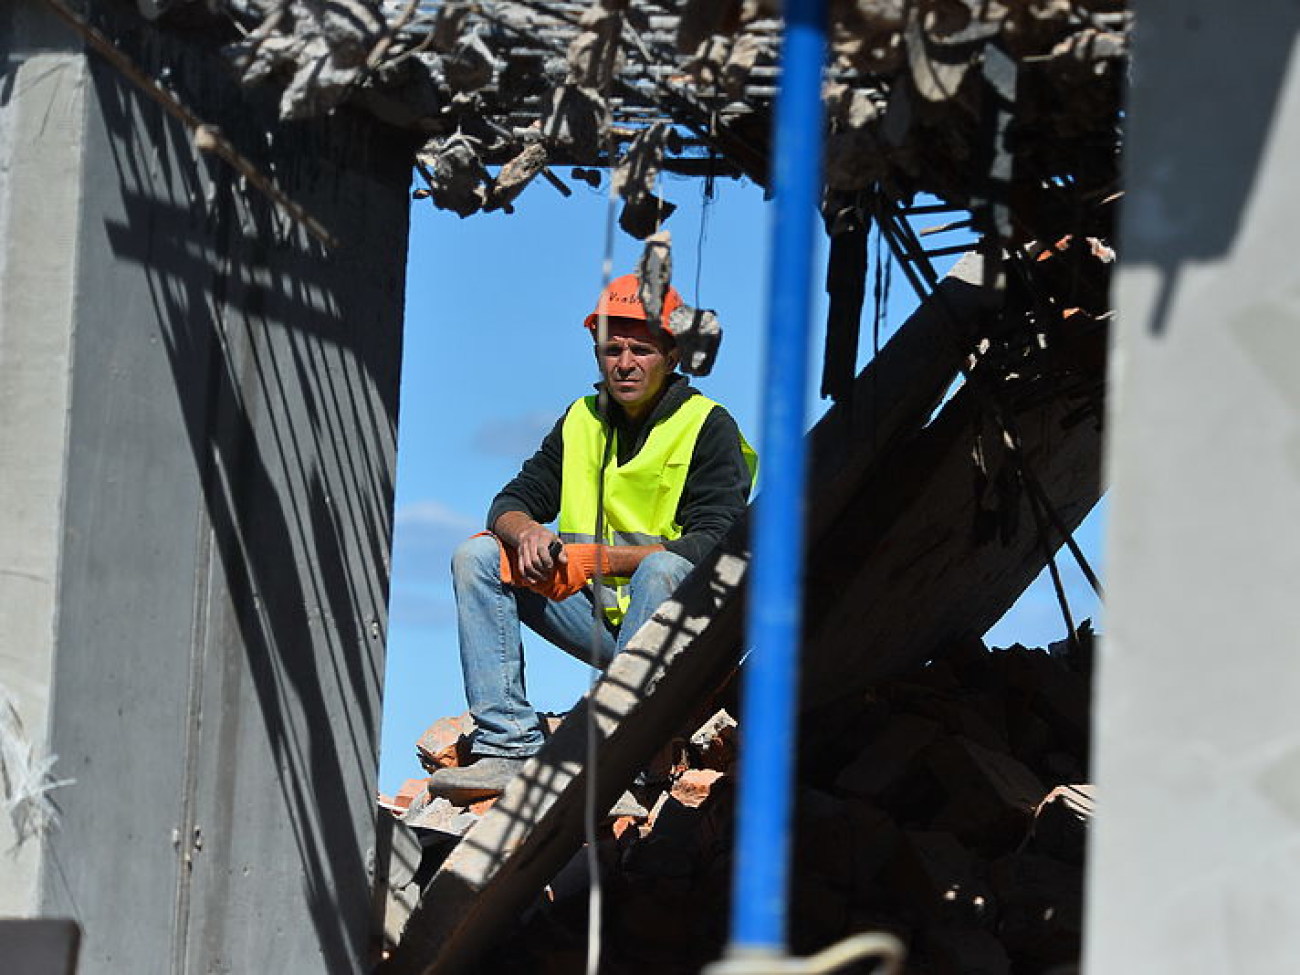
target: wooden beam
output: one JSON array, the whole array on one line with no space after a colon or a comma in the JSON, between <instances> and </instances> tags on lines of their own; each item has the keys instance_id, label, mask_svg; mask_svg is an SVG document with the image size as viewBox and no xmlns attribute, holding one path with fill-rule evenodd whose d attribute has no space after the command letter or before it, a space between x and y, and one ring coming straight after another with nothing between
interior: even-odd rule
<instances>
[{"instance_id":1,"label":"wooden beam","mask_svg":"<svg viewBox=\"0 0 1300 975\"><path fill-rule=\"evenodd\" d=\"M803 706L820 706L842 695L858 694L878 680L923 663L945 644L962 636L981 636L1011 607L1046 564L1025 491L997 498L999 521L1019 526L1012 537L982 536L975 527L987 500L976 491L975 439L996 443L1001 432L987 422L975 395L964 389L913 439L892 451L889 462L862 480L833 527L811 546L806 580L805 649L801 671ZM1101 430L1090 421L1065 425L1078 404L1056 397L1014 412L1025 458L1066 527L1073 531L1100 497ZM1056 537L1050 547L1054 551L1063 543Z\"/></svg>"}]
</instances>

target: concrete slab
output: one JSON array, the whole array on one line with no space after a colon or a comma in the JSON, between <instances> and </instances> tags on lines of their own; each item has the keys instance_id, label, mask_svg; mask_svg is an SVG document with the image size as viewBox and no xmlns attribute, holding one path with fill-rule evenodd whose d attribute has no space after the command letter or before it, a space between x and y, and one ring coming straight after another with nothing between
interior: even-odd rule
<instances>
[{"instance_id":1,"label":"concrete slab","mask_svg":"<svg viewBox=\"0 0 1300 975\"><path fill-rule=\"evenodd\" d=\"M25 736L38 757L57 753L53 776L76 781L54 792L62 824L0 868L0 905L21 916L74 916L82 927L81 975L199 971L357 972L369 967L374 949L371 902L377 770L412 139L343 110L328 119L280 125L273 92L241 89L212 46L153 33L128 4L94 4L87 9L133 60L228 137L290 196L335 230L340 245L327 252L222 161L196 152L189 131L83 45L39 0L0 4L0 53L7 57L0 120L0 535L0 684L14 688ZM3 817L0 844L8 858L10 817Z\"/></svg>"},{"instance_id":2,"label":"concrete slab","mask_svg":"<svg viewBox=\"0 0 1300 975\"><path fill-rule=\"evenodd\" d=\"M1126 199L1116 296L1121 325L1116 334L1107 462L1113 485L1107 532L1107 628L1100 645L1094 725L1095 778L1101 797L1090 843L1084 969L1088 973L1141 972L1145 975L1210 972L1286 975L1297 970L1300 943L1300 727L1295 711L1300 689L1300 300L1295 254L1300 183L1300 5L1269 0L1157 2L1139 5L1132 82L1125 120Z\"/></svg>"}]
</instances>

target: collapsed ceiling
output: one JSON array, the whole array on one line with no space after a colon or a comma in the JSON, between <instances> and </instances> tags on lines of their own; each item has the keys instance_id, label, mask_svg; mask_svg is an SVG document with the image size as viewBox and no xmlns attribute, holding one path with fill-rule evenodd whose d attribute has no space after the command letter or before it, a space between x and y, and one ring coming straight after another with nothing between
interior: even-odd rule
<instances>
[{"instance_id":1,"label":"collapsed ceiling","mask_svg":"<svg viewBox=\"0 0 1300 975\"><path fill-rule=\"evenodd\" d=\"M780 23L776 0L499 0L136 0L142 13L166 27L218 26L230 39L223 51L245 84L278 85L284 118L316 117L347 103L425 136L416 164L433 204L462 214L505 208L539 175L567 193L566 179L599 182L599 169L613 164L624 229L640 239L654 231L673 209L655 193L660 170L711 177L743 175L767 185L770 112L779 72ZM845 226L844 213L870 213L863 200L879 196L904 207L922 192L973 214L974 230L1003 244L1026 240L1053 241L1067 233L1109 237L1110 208L1093 209L1117 190L1120 110L1131 17L1123 0L833 0L825 102L827 125L824 211L832 234Z\"/></svg>"}]
</instances>

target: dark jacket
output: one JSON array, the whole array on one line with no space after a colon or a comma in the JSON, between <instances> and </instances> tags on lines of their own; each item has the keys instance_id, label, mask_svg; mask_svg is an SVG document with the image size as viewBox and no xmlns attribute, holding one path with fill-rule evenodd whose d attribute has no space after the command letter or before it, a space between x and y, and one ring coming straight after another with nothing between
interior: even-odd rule
<instances>
[{"instance_id":1,"label":"dark jacket","mask_svg":"<svg viewBox=\"0 0 1300 975\"><path fill-rule=\"evenodd\" d=\"M675 520L684 528L681 538L666 542L664 548L696 564L722 537L747 506L751 477L739 445L740 435L737 424L726 410L718 405L706 417L695 446ZM543 525L556 520L560 510L564 415L560 417L536 452L493 500L486 520L489 530L505 511L522 511ZM620 406L611 403L606 411L618 432L619 463L625 463L640 450L654 424L676 411L687 398L700 394L679 373L668 376L668 389L643 423L634 426Z\"/></svg>"}]
</instances>

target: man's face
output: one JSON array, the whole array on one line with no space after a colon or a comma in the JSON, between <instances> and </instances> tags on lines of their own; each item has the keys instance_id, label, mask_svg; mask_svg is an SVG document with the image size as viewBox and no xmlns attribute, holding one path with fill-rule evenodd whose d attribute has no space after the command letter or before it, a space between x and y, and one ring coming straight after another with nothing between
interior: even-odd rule
<instances>
[{"instance_id":1,"label":"man's face","mask_svg":"<svg viewBox=\"0 0 1300 975\"><path fill-rule=\"evenodd\" d=\"M633 419L640 419L655 403L677 361L676 350L669 351L670 339L666 336L655 337L644 322L632 319L610 318L608 322L608 335L606 344L596 346L596 357L608 392Z\"/></svg>"}]
</instances>

